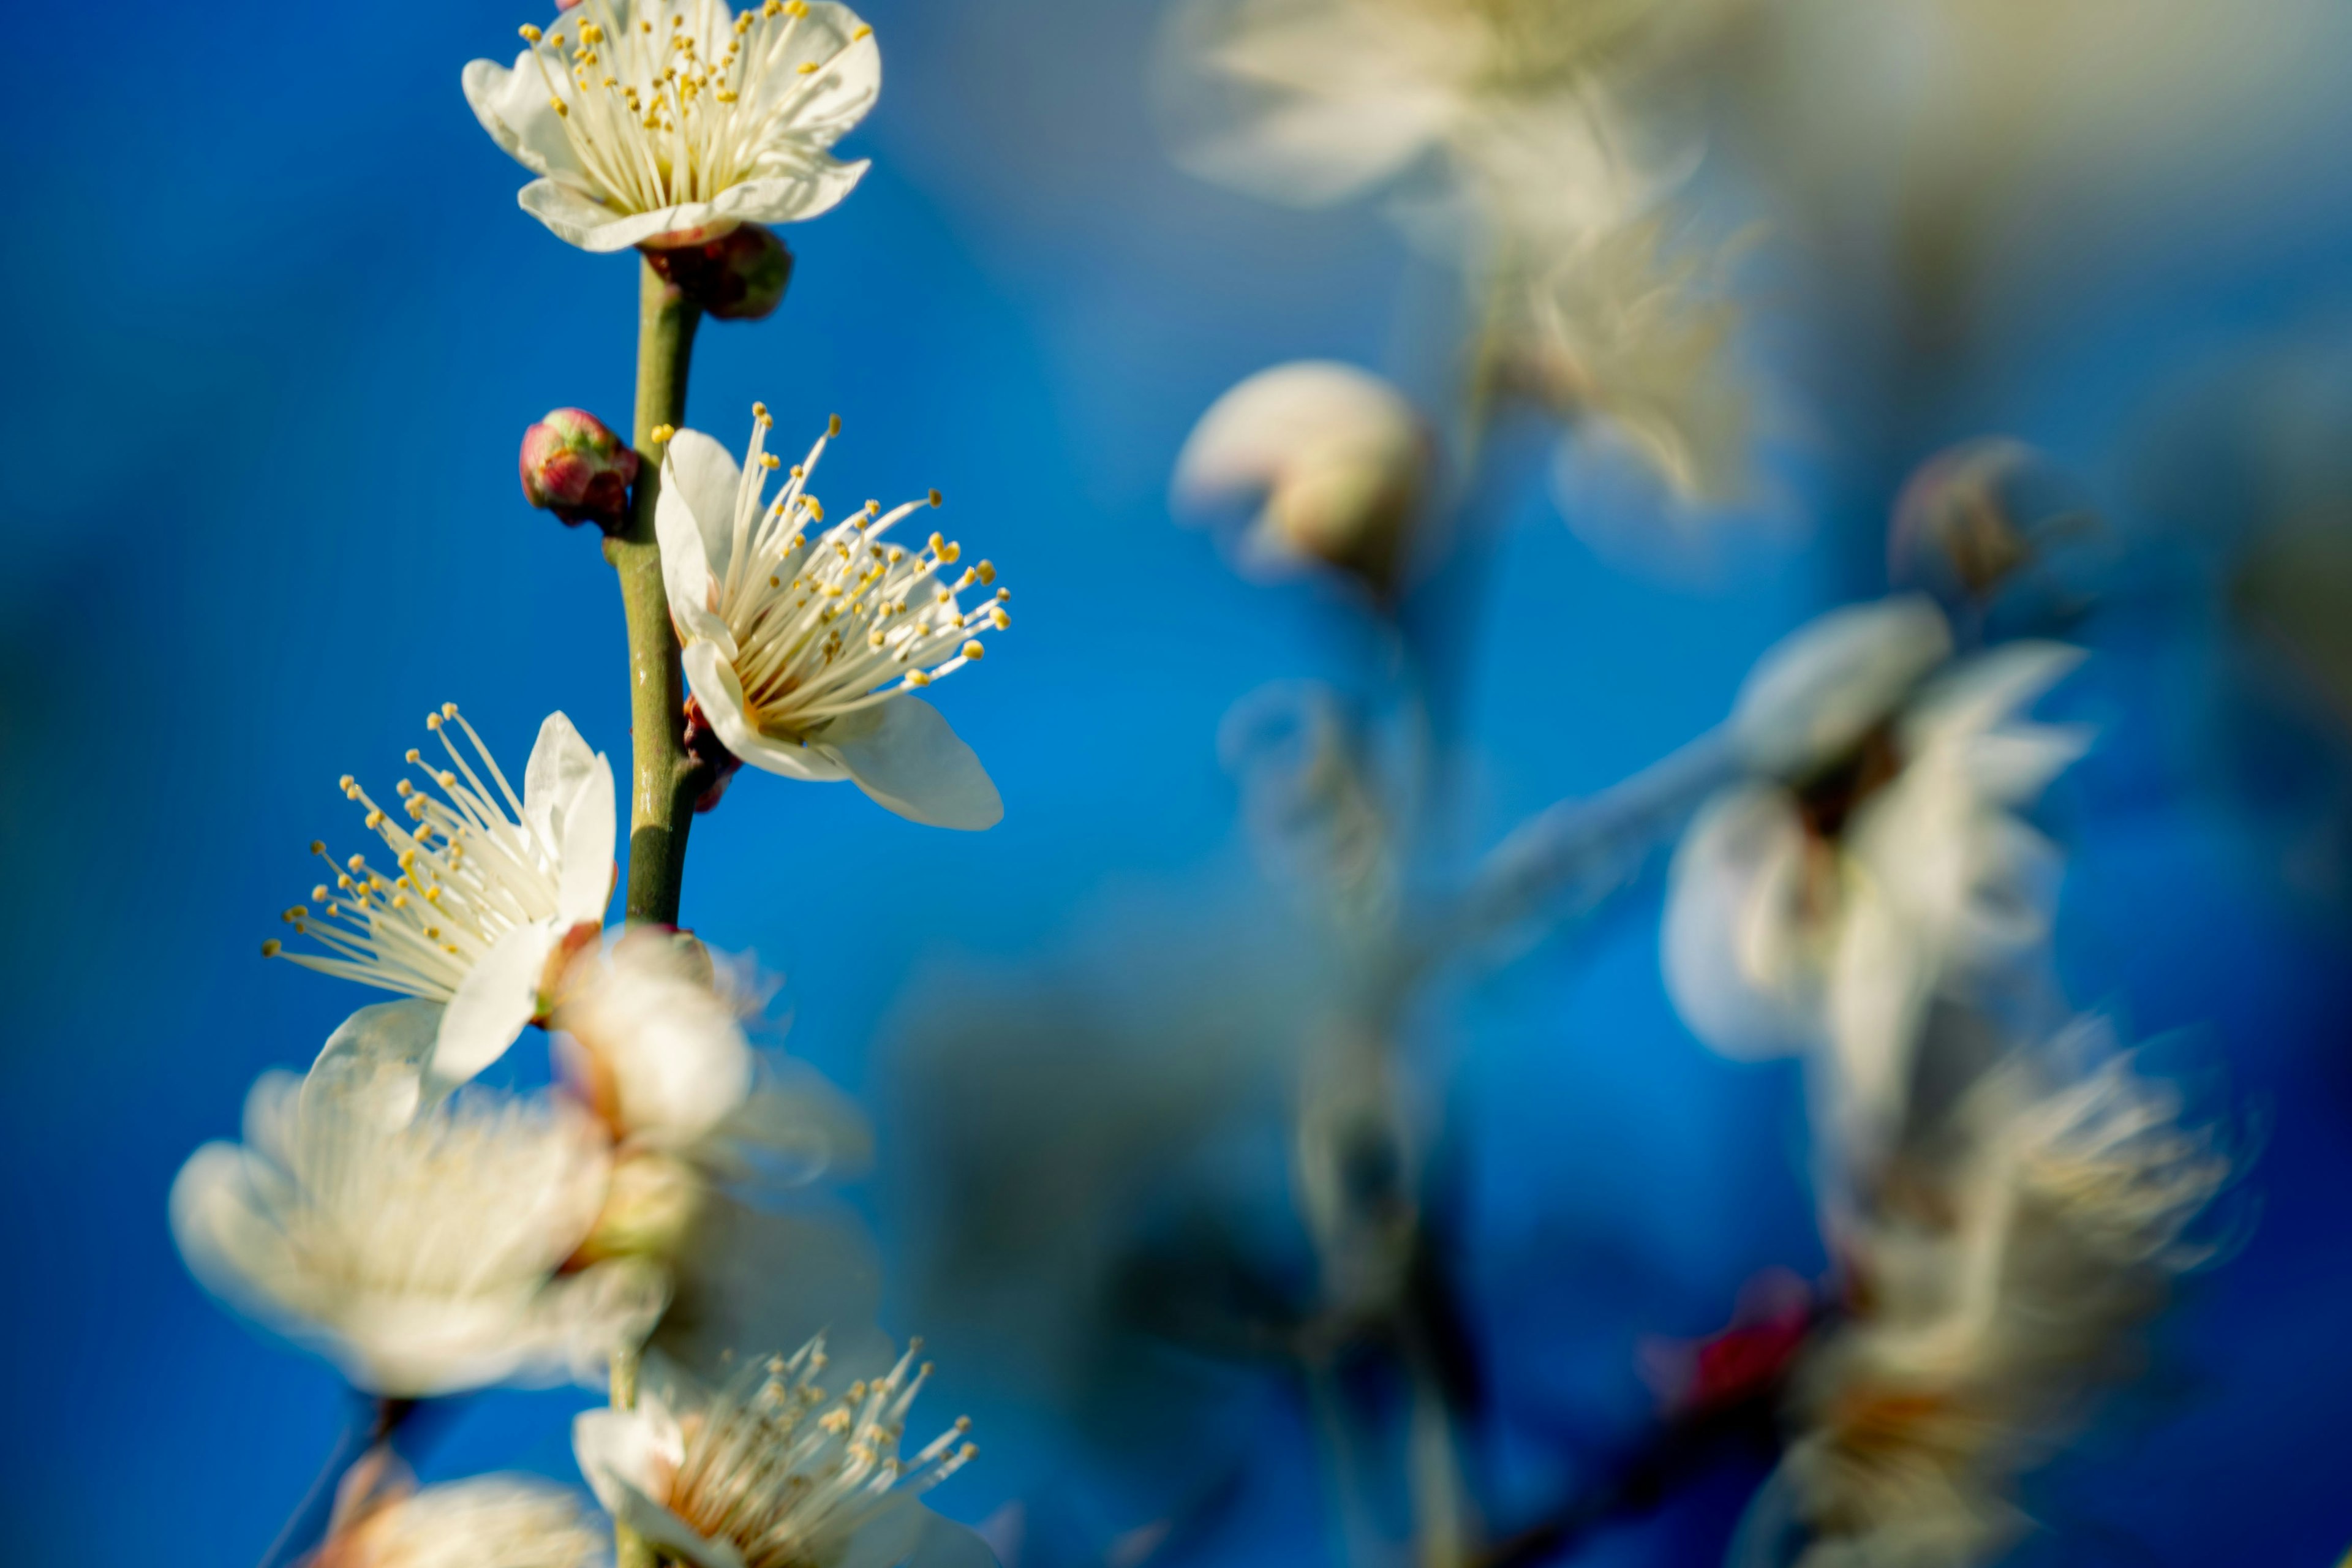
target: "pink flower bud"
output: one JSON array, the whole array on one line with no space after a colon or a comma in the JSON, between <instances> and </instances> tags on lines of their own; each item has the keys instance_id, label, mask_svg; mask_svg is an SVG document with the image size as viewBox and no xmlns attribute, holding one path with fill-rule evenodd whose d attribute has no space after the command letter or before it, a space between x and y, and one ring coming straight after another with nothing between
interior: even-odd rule
<instances>
[{"instance_id":1,"label":"pink flower bud","mask_svg":"<svg viewBox=\"0 0 2352 1568\"><path fill-rule=\"evenodd\" d=\"M564 408L552 411L526 432L520 450L520 469L524 494L532 506L552 511L569 526L593 520L608 533L620 526L626 514L629 489L638 472L639 456L598 419L579 409Z\"/></svg>"},{"instance_id":2,"label":"pink flower bud","mask_svg":"<svg viewBox=\"0 0 2352 1568\"><path fill-rule=\"evenodd\" d=\"M689 696L685 705L684 747L700 765L709 770L706 787L698 798L694 809L698 815L715 810L743 763L730 752L709 724L697 699Z\"/></svg>"},{"instance_id":3,"label":"pink flower bud","mask_svg":"<svg viewBox=\"0 0 2352 1568\"><path fill-rule=\"evenodd\" d=\"M704 242L661 247L647 246L643 251L655 270L712 317L723 320L760 321L774 311L786 292L793 268L793 257L782 239L767 228L746 223L726 234Z\"/></svg>"}]
</instances>

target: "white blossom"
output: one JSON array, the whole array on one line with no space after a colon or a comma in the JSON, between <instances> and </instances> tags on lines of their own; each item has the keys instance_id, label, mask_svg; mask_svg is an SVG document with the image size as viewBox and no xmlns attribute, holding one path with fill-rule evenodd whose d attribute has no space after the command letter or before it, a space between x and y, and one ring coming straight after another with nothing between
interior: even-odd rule
<instances>
[{"instance_id":1,"label":"white blossom","mask_svg":"<svg viewBox=\"0 0 2352 1568\"><path fill-rule=\"evenodd\" d=\"M388 1395L430 1395L500 1383L538 1384L597 1375L614 1347L642 1339L663 1303L659 1277L638 1264L611 1263L560 1273L590 1233L607 1197L610 1143L593 1118L562 1095L516 1097L471 1087L436 1103L425 1065L434 1047L436 1010L413 1000L362 1008L335 1033L307 1076L265 1074L247 1098L244 1142L206 1144L186 1163L173 1184L170 1205L174 1236L193 1272L229 1304L334 1361L356 1386Z\"/></svg>"},{"instance_id":2,"label":"white blossom","mask_svg":"<svg viewBox=\"0 0 2352 1568\"><path fill-rule=\"evenodd\" d=\"M679 429L667 444L656 517L669 607L682 647L686 677L700 715L734 757L770 773L809 781L849 780L893 813L933 826L982 830L1002 819L1002 801L980 762L930 704L912 694L983 656L982 633L1010 625L1003 587L967 612L958 595L995 584L996 569L987 560L950 574L961 547L936 532L910 547L885 536L920 508L940 504L939 491L886 512L872 500L826 527L826 508L808 488L838 420L788 472L773 500L762 500L768 473L782 465L763 448L771 416L759 405L744 467L708 435Z\"/></svg>"},{"instance_id":3,"label":"white blossom","mask_svg":"<svg viewBox=\"0 0 2352 1568\"><path fill-rule=\"evenodd\" d=\"M1423 423L1410 403L1389 382L1350 365L1323 360L1280 364L1248 377L1223 394L1199 420L1178 458L1174 484L1179 503L1193 508L1240 497L1263 502L1243 542L1244 564L1252 568L1317 561L1350 572L1380 594L1394 587L1415 514L1427 491L1433 450Z\"/></svg>"},{"instance_id":4,"label":"white blossom","mask_svg":"<svg viewBox=\"0 0 2352 1568\"><path fill-rule=\"evenodd\" d=\"M920 1507L921 1495L960 1468L977 1452L961 1418L916 1452L901 1457L899 1447L909 1408L930 1370L912 1363L919 1342L882 1374L853 1381L836 1396L817 1384L828 1362L820 1338L790 1357L754 1362L715 1394L674 1378L670 1395L646 1388L635 1410L591 1410L574 1419L574 1448L583 1472L604 1507L662 1550L700 1568L893 1568L912 1559L939 1562L982 1549Z\"/></svg>"},{"instance_id":5,"label":"white blossom","mask_svg":"<svg viewBox=\"0 0 2352 1568\"><path fill-rule=\"evenodd\" d=\"M1859 1163L1877 1157L1899 1119L1918 1031L1933 997L1965 993L2029 956L2046 936L2058 866L2055 848L2015 814L2086 747L2080 731L2021 721L2015 716L2077 662L2079 651L2055 644L2019 643L1952 663L1943 617L1925 598L1901 597L1825 616L1764 657L1744 688L1730 731L1751 774L1706 804L1676 850L1662 942L1665 979L1679 1012L1707 1043L1735 1057L1816 1048L1827 1084L1831 1133Z\"/></svg>"},{"instance_id":6,"label":"white blossom","mask_svg":"<svg viewBox=\"0 0 2352 1568\"><path fill-rule=\"evenodd\" d=\"M463 89L480 122L502 149L539 177L521 190L520 204L562 239L593 252L700 244L744 223L774 224L815 217L833 207L855 186L868 164L836 161L828 150L869 110L880 89L880 56L870 27L834 0L772 0L737 15L721 0L585 0L546 29L522 28L528 47L510 69L480 58L465 68Z\"/></svg>"},{"instance_id":7,"label":"white blossom","mask_svg":"<svg viewBox=\"0 0 2352 1568\"><path fill-rule=\"evenodd\" d=\"M441 1079L463 1082L497 1059L541 1011L550 967L573 932L600 928L613 884L616 817L614 780L606 756L590 751L564 714L551 713L541 725L519 798L479 737L451 703L425 720L446 752L450 767L430 767L416 748L405 754L440 794L399 780L396 807L387 812L349 774L341 784L393 857L391 866L377 868L358 853L338 863L322 840L310 845L332 875L283 919L327 951L312 954L266 942L265 954L436 1005L436 1046L428 1067ZM471 757L451 739L453 725L470 744Z\"/></svg>"},{"instance_id":8,"label":"white blossom","mask_svg":"<svg viewBox=\"0 0 2352 1568\"><path fill-rule=\"evenodd\" d=\"M386 1450L364 1458L344 1479L328 1535L306 1568L589 1568L609 1558L608 1538L574 1492L536 1478L501 1475L481 1476L417 1489Z\"/></svg>"},{"instance_id":9,"label":"white blossom","mask_svg":"<svg viewBox=\"0 0 2352 1568\"><path fill-rule=\"evenodd\" d=\"M1783 1483L1813 1538L1803 1568L1961 1568L1993 1557L2029 1524L2014 1500L2015 1482L2073 1435L2100 1388L2137 1372L2138 1329L2164 1305L2173 1278L2210 1255L2187 1233L2231 1176L2231 1159L2213 1129L2184 1126L2179 1092L2137 1073L2130 1057L2098 1048L2105 1030L2081 1025L2055 1054L2101 1058L2054 1083L2041 1080L2039 1065L2014 1061L1977 1087L1948 1131L1962 1151L1937 1168L1920 1169L1853 1237L1860 1306L1800 1377L1801 1431L1783 1465Z\"/></svg>"}]
</instances>

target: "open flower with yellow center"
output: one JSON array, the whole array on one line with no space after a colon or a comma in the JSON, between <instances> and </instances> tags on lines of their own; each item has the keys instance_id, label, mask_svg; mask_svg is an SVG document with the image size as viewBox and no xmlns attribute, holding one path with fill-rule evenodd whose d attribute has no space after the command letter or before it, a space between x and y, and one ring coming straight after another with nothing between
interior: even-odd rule
<instances>
[{"instance_id":1,"label":"open flower with yellow center","mask_svg":"<svg viewBox=\"0 0 2352 1568\"><path fill-rule=\"evenodd\" d=\"M837 162L828 150L868 111L880 89L880 56L870 27L833 0L772 0L737 15L721 0L585 0L549 28L523 27L527 48L511 69L478 58L465 68L463 89L483 126L507 153L540 176L520 193L520 204L562 239L593 252L700 244L746 223L774 224L814 217L835 206L856 184L867 163Z\"/></svg>"},{"instance_id":2,"label":"open flower with yellow center","mask_svg":"<svg viewBox=\"0 0 2352 1568\"><path fill-rule=\"evenodd\" d=\"M880 1375L851 1382L839 1395L829 1394L816 1381L828 1365L821 1337L788 1359L778 1356L750 1365L722 1391L708 1393L677 1379L669 1396L648 1386L635 1410L590 1410L574 1418L574 1450L583 1472L604 1506L665 1552L700 1568L897 1568L900 1564L987 1560L975 1539L921 1507L920 1496L964 1466L977 1453L961 1418L919 1450L902 1457L899 1447L910 1407L931 1368L912 1363L919 1341Z\"/></svg>"},{"instance_id":3,"label":"open flower with yellow center","mask_svg":"<svg viewBox=\"0 0 2352 1568\"><path fill-rule=\"evenodd\" d=\"M613 1155L604 1129L566 1097L499 1095L476 1087L436 1101L424 1065L433 1047L435 1016L414 1001L364 1007L334 1034L308 1075L265 1074L247 1098L244 1142L206 1144L184 1165L170 1194L172 1229L190 1268L205 1286L241 1311L333 1360L355 1386L388 1396L426 1396L504 1383L532 1384L597 1377L614 1349L643 1339L667 1295L659 1271L632 1261L569 1268L606 1200Z\"/></svg>"},{"instance_id":4,"label":"open flower with yellow center","mask_svg":"<svg viewBox=\"0 0 2352 1568\"><path fill-rule=\"evenodd\" d=\"M405 754L435 788L399 780L394 808L387 812L349 774L341 783L392 857L380 867L360 853L338 862L320 840L311 845L333 875L312 889L312 902L285 910L286 921L325 952L301 952L269 941L264 954L441 1005L432 1073L447 1081L463 1081L497 1059L541 1010L551 967L582 928L599 929L611 894L616 826L615 789L606 756L591 751L562 712L544 720L518 795L473 728L450 703L426 719L450 765L429 766L417 748Z\"/></svg>"},{"instance_id":5,"label":"open flower with yellow center","mask_svg":"<svg viewBox=\"0 0 2352 1568\"><path fill-rule=\"evenodd\" d=\"M982 657L982 635L1010 625L1003 587L967 610L959 595L994 584L996 570L987 560L954 572L961 548L937 532L908 545L889 534L917 510L940 505L939 491L886 512L873 500L828 526L826 508L808 488L839 420L790 469L773 500L762 500L769 474L783 466L762 447L772 419L758 404L746 462L740 468L719 441L691 429L670 437L656 517L669 606L681 645L686 679L702 719L736 758L771 773L810 781L849 780L888 810L920 823L962 829L986 829L1003 817L1002 800L978 759L918 691Z\"/></svg>"}]
</instances>

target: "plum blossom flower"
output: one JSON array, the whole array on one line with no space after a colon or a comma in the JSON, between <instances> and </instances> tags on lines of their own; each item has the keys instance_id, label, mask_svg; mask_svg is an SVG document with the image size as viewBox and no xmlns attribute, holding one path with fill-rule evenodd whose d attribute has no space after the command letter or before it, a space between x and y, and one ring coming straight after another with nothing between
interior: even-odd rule
<instances>
[{"instance_id":1,"label":"plum blossom flower","mask_svg":"<svg viewBox=\"0 0 2352 1568\"><path fill-rule=\"evenodd\" d=\"M1664 973L1678 1010L1702 1039L1730 1056L1759 1056L1819 1047L1833 1134L1860 1165L1879 1156L1900 1115L1919 1028L1934 997L1966 994L2025 960L2046 937L2058 865L2056 849L2014 814L2087 747L2081 731L2024 722L2015 716L2078 661L2078 650L2050 643L2018 643L1953 663L1947 623L1927 599L1907 595L1832 612L1765 655L1741 691L1730 734L1749 775L1703 807L1674 858L1663 937Z\"/></svg>"},{"instance_id":2,"label":"plum blossom flower","mask_svg":"<svg viewBox=\"0 0 2352 1568\"><path fill-rule=\"evenodd\" d=\"M562 1074L615 1141L615 1162L606 1206L583 1250L588 1256L672 1255L713 1191L722 1184L797 1187L830 1172L862 1165L868 1153L869 1134L853 1109L811 1075L769 1060L751 1047L743 1026L764 1007L768 994L746 966L719 960L691 936L662 927L635 925L613 941L575 953L558 983L549 1023Z\"/></svg>"},{"instance_id":3,"label":"plum blossom flower","mask_svg":"<svg viewBox=\"0 0 2352 1568\"><path fill-rule=\"evenodd\" d=\"M652 1268L616 1261L565 1272L604 1205L613 1156L605 1136L590 1116L562 1096L511 1097L472 1087L436 1103L425 1065L436 1047L436 1010L411 1000L362 1008L334 1033L308 1075L265 1074L247 1100L244 1142L205 1144L174 1179L170 1205L173 1234L193 1273L230 1305L334 1361L354 1385L383 1395L425 1396L503 1383L532 1384L595 1376L615 1347L641 1340L662 1308L664 1285Z\"/></svg>"},{"instance_id":4,"label":"plum blossom flower","mask_svg":"<svg viewBox=\"0 0 2352 1568\"><path fill-rule=\"evenodd\" d=\"M312 889L312 903L287 910L285 921L327 951L310 954L268 942L263 951L315 970L438 1005L437 1042L429 1070L451 1083L470 1078L496 1060L540 1012L549 969L567 943L600 928L612 887L616 825L614 785L606 756L591 752L563 713L551 714L542 723L519 798L480 738L452 703L425 720L447 752L448 767L429 768L416 748L405 754L440 792L437 795L403 778L396 786L399 805L388 813L349 774L341 783L346 796L366 807L366 825L392 852L393 865L378 868L359 853L338 864L320 840L311 845L333 875ZM451 739L452 726L463 734L472 754Z\"/></svg>"},{"instance_id":5,"label":"plum blossom flower","mask_svg":"<svg viewBox=\"0 0 2352 1568\"><path fill-rule=\"evenodd\" d=\"M903 1563L986 1562L975 1539L921 1507L921 1496L963 1467L977 1453L961 1417L911 1456L899 1453L907 1415L931 1368L913 1364L919 1340L884 1373L853 1381L835 1397L816 1383L829 1363L821 1336L793 1355L751 1362L719 1392L702 1390L680 1374L670 1375L668 1393L647 1387L635 1410L590 1410L574 1418L574 1451L582 1470L604 1507L662 1550L700 1568L895 1568Z\"/></svg>"},{"instance_id":6,"label":"plum blossom flower","mask_svg":"<svg viewBox=\"0 0 2352 1568\"><path fill-rule=\"evenodd\" d=\"M984 560L950 578L961 548L936 532L911 549L884 536L927 502L912 500L886 512L873 500L826 529L824 506L807 488L839 421L835 419L770 502L761 500L767 473L782 466L762 446L772 419L758 404L744 467L708 435L679 429L669 440L656 517L668 600L697 714L734 757L770 773L817 782L848 779L884 807L917 822L961 829L986 829L1002 818L1002 801L979 760L918 691L983 656L981 633L1010 626L1004 588L967 612L957 595L995 583L995 566Z\"/></svg>"},{"instance_id":7,"label":"plum blossom flower","mask_svg":"<svg viewBox=\"0 0 2352 1568\"><path fill-rule=\"evenodd\" d=\"M1922 1172L1855 1237L1859 1279L1854 1313L1800 1374L1800 1426L1779 1483L1811 1539L1804 1568L1885 1563L1966 1564L1993 1557L2029 1524L2014 1500L2017 1478L2045 1460L2084 1419L2096 1393L2137 1371L2140 1330L2164 1305L2174 1279L2212 1255L2188 1234L2231 1177L2232 1159L2215 1129L2186 1126L2179 1091L2137 1074L2130 1057L2105 1048L2103 1025L2077 1024L2056 1053L2104 1058L2052 1083L2032 1064L2019 1060L1979 1084L1950 1129L1963 1152L1937 1171Z\"/></svg>"},{"instance_id":8,"label":"plum blossom flower","mask_svg":"<svg viewBox=\"0 0 2352 1568\"><path fill-rule=\"evenodd\" d=\"M340 1488L327 1539L307 1562L307 1568L590 1568L607 1560L607 1537L591 1524L592 1516L573 1492L546 1481L524 1476L487 1475L418 1489L387 1450L379 1448L352 1468Z\"/></svg>"},{"instance_id":9,"label":"plum blossom flower","mask_svg":"<svg viewBox=\"0 0 2352 1568\"><path fill-rule=\"evenodd\" d=\"M511 69L478 58L464 69L463 89L480 122L502 149L539 177L521 190L519 203L562 239L593 252L701 244L745 224L774 224L817 217L854 188L868 164L835 161L829 149L866 114L880 91L880 58L872 32L847 6L826 0L772 0L737 15L721 0L585 0L548 29L523 27L527 48Z\"/></svg>"},{"instance_id":10,"label":"plum blossom flower","mask_svg":"<svg viewBox=\"0 0 2352 1568\"><path fill-rule=\"evenodd\" d=\"M1179 503L1192 508L1237 497L1263 498L1263 504L1242 542L1243 563L1250 568L1316 561L1349 573L1383 599L1395 589L1415 517L1427 488L1433 449L1428 434L1413 406L1389 382L1349 364L1306 360L1275 366L1246 378L1222 395L1199 420L1178 458L1174 486Z\"/></svg>"}]
</instances>

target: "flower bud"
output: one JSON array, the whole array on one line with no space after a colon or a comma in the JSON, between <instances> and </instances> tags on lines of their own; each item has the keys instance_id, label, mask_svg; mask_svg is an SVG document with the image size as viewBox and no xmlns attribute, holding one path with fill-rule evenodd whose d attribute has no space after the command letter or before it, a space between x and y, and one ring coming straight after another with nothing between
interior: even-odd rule
<instances>
[{"instance_id":1,"label":"flower bud","mask_svg":"<svg viewBox=\"0 0 2352 1568\"><path fill-rule=\"evenodd\" d=\"M655 270L708 314L717 319L755 321L772 314L785 294L793 270L793 256L784 242L767 227L746 223L719 237L696 243L667 247L646 247L643 252Z\"/></svg>"},{"instance_id":2,"label":"flower bud","mask_svg":"<svg viewBox=\"0 0 2352 1568\"><path fill-rule=\"evenodd\" d=\"M1244 568L1300 562L1328 565L1353 576L1382 602L1396 594L1432 462L1432 445L1412 406L1389 383L1351 366L1329 362L1298 362L1261 372L1227 391L1202 417L1179 458L1175 486L1179 504L1208 503L1244 496L1262 499L1262 507L1242 546Z\"/></svg>"},{"instance_id":3,"label":"flower bud","mask_svg":"<svg viewBox=\"0 0 2352 1568\"><path fill-rule=\"evenodd\" d=\"M730 751L709 724L698 699L689 696L685 705L685 724L683 739L685 748L699 765L709 770L708 783L695 804L696 814L707 813L716 808L732 780L742 765L741 760Z\"/></svg>"},{"instance_id":4,"label":"flower bud","mask_svg":"<svg viewBox=\"0 0 2352 1568\"><path fill-rule=\"evenodd\" d=\"M641 1152L626 1154L614 1165L604 1208L581 1250L582 1258L592 1261L622 1257L665 1257L675 1253L703 1203L707 1191L702 1178L689 1164L664 1153Z\"/></svg>"},{"instance_id":5,"label":"flower bud","mask_svg":"<svg viewBox=\"0 0 2352 1568\"><path fill-rule=\"evenodd\" d=\"M555 409L526 432L520 450L520 469L524 494L532 506L552 511L569 526L594 520L607 533L620 527L626 515L629 491L640 467L637 454L603 423L581 409Z\"/></svg>"},{"instance_id":6,"label":"flower bud","mask_svg":"<svg viewBox=\"0 0 2352 1568\"><path fill-rule=\"evenodd\" d=\"M2070 625L2089 608L2103 585L2111 549L2078 488L2042 454L2011 438L1990 437L1963 443L1935 455L1915 470L1896 501L1889 534L1889 571L1895 586L1924 589L1958 617L1990 636L2049 635Z\"/></svg>"}]
</instances>

